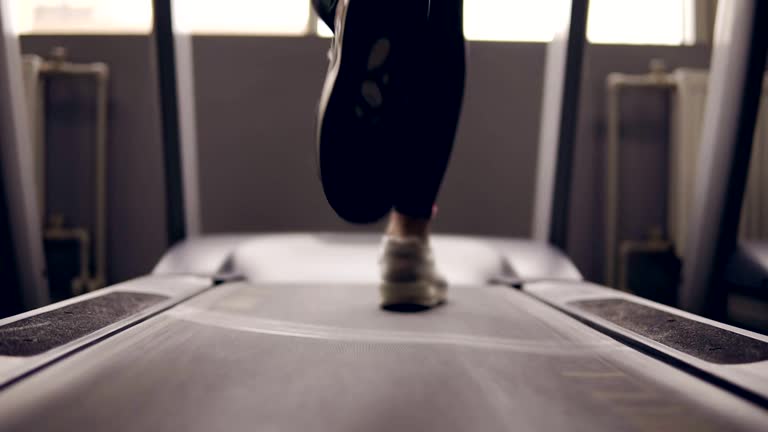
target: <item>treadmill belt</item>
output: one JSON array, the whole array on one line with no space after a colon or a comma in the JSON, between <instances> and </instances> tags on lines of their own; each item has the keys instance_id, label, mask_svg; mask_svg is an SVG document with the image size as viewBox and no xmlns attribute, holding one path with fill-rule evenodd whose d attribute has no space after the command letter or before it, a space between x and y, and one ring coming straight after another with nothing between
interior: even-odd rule
<instances>
[{"instance_id":1,"label":"treadmill belt","mask_svg":"<svg viewBox=\"0 0 768 432\"><path fill-rule=\"evenodd\" d=\"M566 430L570 431L759 430L767 420L764 410L616 342L520 292L500 286L452 286L449 304L420 314L400 314L379 310L375 285L309 285L227 283L45 369L0 393L0 418L9 431L109 430L114 431L359 431L428 430L455 431Z\"/></svg>"}]
</instances>

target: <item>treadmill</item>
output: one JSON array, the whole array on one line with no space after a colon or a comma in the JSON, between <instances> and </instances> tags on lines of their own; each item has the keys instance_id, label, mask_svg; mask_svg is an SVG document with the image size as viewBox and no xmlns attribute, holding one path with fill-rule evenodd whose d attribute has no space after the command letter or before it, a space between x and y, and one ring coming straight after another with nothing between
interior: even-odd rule
<instances>
[{"instance_id":1,"label":"treadmill","mask_svg":"<svg viewBox=\"0 0 768 432\"><path fill-rule=\"evenodd\" d=\"M451 285L449 301L444 306L420 313L395 313L378 309L376 262L379 236L362 234L308 233L190 236L176 243L149 275L71 299L0 320L0 431L73 431L77 430L154 431L433 430L448 431L571 430L576 431L767 430L768 421L768 337L586 282L556 243L567 237L561 209L567 190L562 184L573 140L574 115L587 9L586 1L573 1L566 32L549 47L542 128L555 127L558 133L542 134L540 166L554 166L550 177L540 174L538 191L549 191L537 204L537 213L548 221L533 240L436 235L433 239L434 254ZM745 20L761 1L720 2L718 21ZM729 26L734 32L751 32L759 19L746 26ZM155 30L172 36L169 26Z\"/></svg>"},{"instance_id":2,"label":"treadmill","mask_svg":"<svg viewBox=\"0 0 768 432\"><path fill-rule=\"evenodd\" d=\"M728 304L729 295L743 295L764 302L768 302L768 240L739 240L738 231L755 133L755 126L766 70L766 46L768 42L768 31L756 25L753 32L739 31L731 27L750 26L752 17L765 17L766 4L756 4L754 12L745 12L742 20L722 20L714 45L729 46L733 49L714 50L711 69L721 79L711 78L696 172L704 173L697 183L685 251L683 282L679 297L679 304L687 310L718 320L731 319ZM760 168L753 163L752 169Z\"/></svg>"}]
</instances>

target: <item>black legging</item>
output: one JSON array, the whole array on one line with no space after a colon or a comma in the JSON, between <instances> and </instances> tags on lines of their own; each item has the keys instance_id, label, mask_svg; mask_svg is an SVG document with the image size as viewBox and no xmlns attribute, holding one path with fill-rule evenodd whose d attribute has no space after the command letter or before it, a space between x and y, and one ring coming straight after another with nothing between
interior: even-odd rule
<instances>
[{"instance_id":1,"label":"black legging","mask_svg":"<svg viewBox=\"0 0 768 432\"><path fill-rule=\"evenodd\" d=\"M398 166L393 166L392 171L394 190L392 207L398 212L415 218L428 219L432 216L433 207L450 158L460 113L464 89L465 71L465 47L462 33L463 23L463 0L432 0L422 67L414 67L413 73L422 75L419 80L424 83L420 96L422 103L412 104L413 110L406 116L412 120L408 130L412 131L412 138L399 143L392 143ZM333 30L334 26L335 7L338 0L312 0L319 17ZM402 0L403 7L407 7L407 0Z\"/></svg>"}]
</instances>

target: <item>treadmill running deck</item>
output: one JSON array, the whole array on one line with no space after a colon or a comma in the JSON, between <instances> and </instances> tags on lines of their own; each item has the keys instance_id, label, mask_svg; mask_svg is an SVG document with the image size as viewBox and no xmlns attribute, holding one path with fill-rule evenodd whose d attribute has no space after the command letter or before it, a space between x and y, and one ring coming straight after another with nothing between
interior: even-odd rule
<instances>
[{"instance_id":1,"label":"treadmill running deck","mask_svg":"<svg viewBox=\"0 0 768 432\"><path fill-rule=\"evenodd\" d=\"M519 291L501 286L451 286L450 303L434 310L413 315L378 310L376 286L371 284L239 283L223 284L105 341L50 366L0 393L0 415L3 430L26 431L69 430L154 431L362 431L425 430L454 431L567 430L572 431L761 430L768 422L765 410L615 341Z\"/></svg>"}]
</instances>

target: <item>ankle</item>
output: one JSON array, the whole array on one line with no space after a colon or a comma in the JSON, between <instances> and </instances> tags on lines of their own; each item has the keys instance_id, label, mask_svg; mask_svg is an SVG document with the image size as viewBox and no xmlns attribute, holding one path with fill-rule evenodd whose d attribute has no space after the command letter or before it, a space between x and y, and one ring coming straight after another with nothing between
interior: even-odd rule
<instances>
[{"instance_id":1,"label":"ankle","mask_svg":"<svg viewBox=\"0 0 768 432\"><path fill-rule=\"evenodd\" d=\"M414 237L423 240L427 240L429 236L429 231L430 219L424 219L411 217L393 210L390 215L389 222L386 231L386 235L397 238Z\"/></svg>"}]
</instances>

